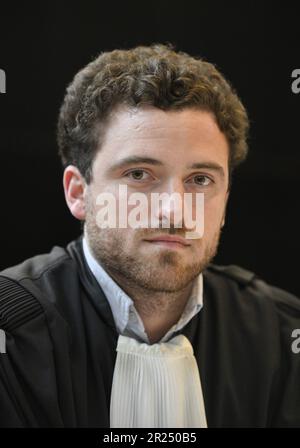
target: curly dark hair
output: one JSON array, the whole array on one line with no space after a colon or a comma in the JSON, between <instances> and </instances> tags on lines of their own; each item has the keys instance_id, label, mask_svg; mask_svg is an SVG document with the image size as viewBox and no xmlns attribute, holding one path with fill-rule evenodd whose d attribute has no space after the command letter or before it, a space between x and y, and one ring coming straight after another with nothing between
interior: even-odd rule
<instances>
[{"instance_id":1,"label":"curly dark hair","mask_svg":"<svg viewBox=\"0 0 300 448\"><path fill-rule=\"evenodd\" d=\"M220 129L226 137L230 148L229 165L230 178L233 169L247 157L247 138L249 123L247 113L234 89L214 65L198 57L193 57L183 52L177 52L171 43L166 44L153 44L149 46L138 46L130 50L120 49L101 53L98 57L77 73L68 87L60 110L57 129L57 137L60 155L64 166L71 164L76 165L88 184L91 180L91 168L96 153L101 146L110 112L118 106L136 107L151 106L165 110L181 110L187 108L196 108L212 112Z\"/></svg>"}]
</instances>

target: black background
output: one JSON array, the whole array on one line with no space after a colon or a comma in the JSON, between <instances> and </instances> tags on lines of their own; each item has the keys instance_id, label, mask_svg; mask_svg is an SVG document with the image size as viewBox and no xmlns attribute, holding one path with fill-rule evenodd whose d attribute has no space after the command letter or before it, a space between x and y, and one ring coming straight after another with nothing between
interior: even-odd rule
<instances>
[{"instance_id":1,"label":"black background","mask_svg":"<svg viewBox=\"0 0 300 448\"><path fill-rule=\"evenodd\" d=\"M100 1L19 3L2 2L0 10L0 68L6 71L8 93L0 95L0 188L1 196L0 269L19 262L30 256L50 250L53 245L64 245L81 233L79 223L72 217L65 204L62 186L62 171L57 153L55 131L58 110L66 87L76 72L102 51L156 42L172 42L179 50L204 57L215 64L236 88L250 115L251 123L250 151L248 161L235 172L226 221L218 254L214 261L220 264L237 264L253 271L269 282L300 296L300 277L298 255L300 250L299 229L300 157L299 152L300 96L291 92L291 71L300 67L300 40L299 9L297 2L235 1L142 1L104 2Z\"/></svg>"}]
</instances>

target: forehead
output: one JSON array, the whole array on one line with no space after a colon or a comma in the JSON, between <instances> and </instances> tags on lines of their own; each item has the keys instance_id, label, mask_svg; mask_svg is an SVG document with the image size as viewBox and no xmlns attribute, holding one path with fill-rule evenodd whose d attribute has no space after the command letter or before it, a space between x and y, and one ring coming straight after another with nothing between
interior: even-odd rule
<instances>
[{"instance_id":1,"label":"forehead","mask_svg":"<svg viewBox=\"0 0 300 448\"><path fill-rule=\"evenodd\" d=\"M168 165L195 162L215 161L225 167L228 162L228 144L225 136L220 130L213 115L209 112L195 109L186 109L179 111L165 111L152 107L140 109L133 109L123 108L118 109L111 114L100 149L95 159L95 164L100 161L102 169L111 163L128 156L135 156L154 157Z\"/></svg>"}]
</instances>

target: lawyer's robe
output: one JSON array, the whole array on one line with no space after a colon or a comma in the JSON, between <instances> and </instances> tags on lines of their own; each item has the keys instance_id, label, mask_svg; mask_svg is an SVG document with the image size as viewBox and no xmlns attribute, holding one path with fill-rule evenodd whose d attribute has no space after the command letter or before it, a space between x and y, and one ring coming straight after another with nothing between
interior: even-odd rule
<instances>
[{"instance_id":1,"label":"lawyer's robe","mask_svg":"<svg viewBox=\"0 0 300 448\"><path fill-rule=\"evenodd\" d=\"M6 333L6 354L0 354L0 427L109 427L109 407L118 336L109 304L84 259L81 236L64 248L54 247L49 254L39 255L0 273L0 326ZM200 373L208 427L300 427L300 355L292 351L292 331L300 327L300 299L262 281L255 274L234 266L222 267L211 264L203 273L204 284L203 309L180 331L191 341Z\"/></svg>"}]
</instances>

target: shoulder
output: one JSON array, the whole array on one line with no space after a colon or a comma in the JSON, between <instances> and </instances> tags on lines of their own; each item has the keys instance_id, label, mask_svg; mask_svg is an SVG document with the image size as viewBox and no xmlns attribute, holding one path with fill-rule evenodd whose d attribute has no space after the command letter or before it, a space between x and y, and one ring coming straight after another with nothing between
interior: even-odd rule
<instances>
[{"instance_id":1,"label":"shoulder","mask_svg":"<svg viewBox=\"0 0 300 448\"><path fill-rule=\"evenodd\" d=\"M37 255L29 258L18 264L5 269L5 270L0 271L0 277L5 277L13 279L18 282L26 278L34 280L40 277L50 270L54 269L55 267L63 262L69 258L68 254L64 248L58 246L54 246L50 252L42 254Z\"/></svg>"},{"instance_id":2,"label":"shoulder","mask_svg":"<svg viewBox=\"0 0 300 448\"><path fill-rule=\"evenodd\" d=\"M297 308L300 304L300 299L296 296L276 286L270 284L264 280L257 274L254 272L233 264L229 265L219 265L210 263L205 271L206 276L219 282L224 282L228 284L232 287L235 287L242 291L248 289L260 293L260 295L272 300L277 304L286 303Z\"/></svg>"},{"instance_id":3,"label":"shoulder","mask_svg":"<svg viewBox=\"0 0 300 448\"><path fill-rule=\"evenodd\" d=\"M49 252L31 257L16 265L8 268L0 272L0 328L10 331L18 327L40 315L47 313L56 313L58 298L63 295L63 289L68 281L72 283L72 279L76 273L76 269L75 264L67 248L74 243L73 242L66 248L55 246Z\"/></svg>"},{"instance_id":4,"label":"shoulder","mask_svg":"<svg viewBox=\"0 0 300 448\"><path fill-rule=\"evenodd\" d=\"M204 272L204 281L207 288L216 294L220 294L224 297L224 301L229 302L236 306L244 308L255 308L258 310L276 314L277 317L283 319L287 317L292 321L300 326L300 299L291 293L267 282L254 272L248 270L236 265L230 265L224 266L222 265L210 264Z\"/></svg>"}]
</instances>

